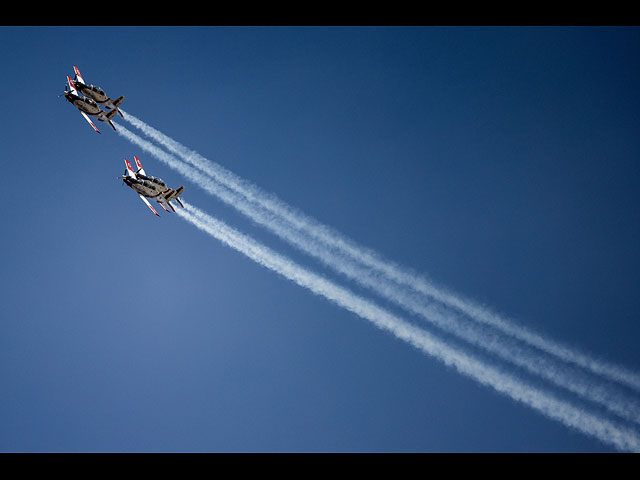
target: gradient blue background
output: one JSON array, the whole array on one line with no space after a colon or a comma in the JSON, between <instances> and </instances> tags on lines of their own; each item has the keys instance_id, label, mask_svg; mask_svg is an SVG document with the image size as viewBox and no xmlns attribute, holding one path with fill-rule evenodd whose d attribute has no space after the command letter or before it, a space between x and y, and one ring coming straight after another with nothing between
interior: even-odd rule
<instances>
[{"instance_id":1,"label":"gradient blue background","mask_svg":"<svg viewBox=\"0 0 640 480\"><path fill-rule=\"evenodd\" d=\"M319 267L182 178L101 123L99 136L59 94L76 64L87 82L100 85L112 96L126 95L122 109L366 246L545 335L640 372L639 277L640 30L636 28L54 28L2 27L0 31L2 166L0 377L0 450L7 452L179 451L486 452L605 452L614 450L470 380L358 318L265 269L166 212L157 219L131 190L120 185L124 158L137 154L150 174L162 177L170 186L186 185L184 199L314 269Z\"/></svg>"}]
</instances>

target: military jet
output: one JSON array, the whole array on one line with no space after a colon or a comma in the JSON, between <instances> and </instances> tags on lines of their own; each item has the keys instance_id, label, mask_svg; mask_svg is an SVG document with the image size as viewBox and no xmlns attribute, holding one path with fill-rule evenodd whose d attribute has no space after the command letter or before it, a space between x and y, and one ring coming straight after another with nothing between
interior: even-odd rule
<instances>
[{"instance_id":1,"label":"military jet","mask_svg":"<svg viewBox=\"0 0 640 480\"><path fill-rule=\"evenodd\" d=\"M66 99L76 107L97 133L101 133L89 117L90 116L96 117L98 120L109 123L115 132L116 129L111 120L117 111L114 109L109 112L103 111L97 103L92 99L79 94L74 81L67 75L67 80L69 87L69 91L65 85L64 95Z\"/></svg>"},{"instance_id":2,"label":"military jet","mask_svg":"<svg viewBox=\"0 0 640 480\"><path fill-rule=\"evenodd\" d=\"M160 216L147 199L148 198L157 201L165 211L169 212L167 205L171 208L171 211L176 212L170 201L175 199L183 209L184 206L178 197L183 193L184 186L174 189L167 187L164 181L158 177L147 176L138 157L134 155L135 163L138 168L135 172L130 163L126 158L124 159L126 168L121 178L125 184L134 190L152 211L155 215Z\"/></svg>"},{"instance_id":3,"label":"military jet","mask_svg":"<svg viewBox=\"0 0 640 480\"><path fill-rule=\"evenodd\" d=\"M124 118L123 114L118 108L124 99L124 96L121 96L115 100L111 99L99 86L89 85L86 84L78 68L74 65L73 67L75 72L74 81L76 89L84 96L93 100L97 103L110 109L114 109L119 113L122 118Z\"/></svg>"}]
</instances>

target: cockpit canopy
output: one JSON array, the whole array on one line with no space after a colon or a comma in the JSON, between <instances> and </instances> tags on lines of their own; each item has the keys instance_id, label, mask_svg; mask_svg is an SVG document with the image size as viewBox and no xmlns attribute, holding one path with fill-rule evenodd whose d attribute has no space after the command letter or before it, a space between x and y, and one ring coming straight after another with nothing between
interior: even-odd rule
<instances>
[{"instance_id":1,"label":"cockpit canopy","mask_svg":"<svg viewBox=\"0 0 640 480\"><path fill-rule=\"evenodd\" d=\"M93 91L99 94L104 96L105 94L103 90L99 87L98 86L90 85L89 89L90 88Z\"/></svg>"}]
</instances>

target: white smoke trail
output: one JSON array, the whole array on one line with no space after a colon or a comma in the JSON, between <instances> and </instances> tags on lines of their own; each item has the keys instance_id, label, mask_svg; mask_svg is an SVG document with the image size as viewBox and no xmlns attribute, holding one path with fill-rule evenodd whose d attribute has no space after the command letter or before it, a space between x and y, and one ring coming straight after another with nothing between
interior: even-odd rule
<instances>
[{"instance_id":1,"label":"white smoke trail","mask_svg":"<svg viewBox=\"0 0 640 480\"><path fill-rule=\"evenodd\" d=\"M580 396L603 406L613 413L631 421L640 422L640 406L635 399L630 399L622 392L612 386L607 387L589 378L581 371L564 367L533 349L517 344L510 338L481 329L478 325L466 323L455 312L441 308L432 302L426 304L421 296L410 294L393 282L386 282L379 276L372 276L370 271L348 257L338 256L324 244L293 229L279 217L262 208L257 203L248 201L245 197L197 171L156 146L119 126L118 133L148 152L208 192L214 195L304 251L318 258L324 263L360 284L375 290L384 297L441 328L518 366Z\"/></svg>"},{"instance_id":2,"label":"white smoke trail","mask_svg":"<svg viewBox=\"0 0 640 480\"><path fill-rule=\"evenodd\" d=\"M466 353L452 347L428 332L412 325L384 309L319 275L300 266L289 259L230 227L189 204L185 202L185 210L177 209L178 215L206 233L265 267L369 321L379 328L392 334L472 379L532 408L546 416L623 451L640 452L640 438L636 432L581 409L546 392L526 384L515 377L483 362Z\"/></svg>"},{"instance_id":3,"label":"white smoke trail","mask_svg":"<svg viewBox=\"0 0 640 480\"><path fill-rule=\"evenodd\" d=\"M379 280L386 278L401 286L408 287L415 293L427 296L456 309L476 321L500 330L503 334L511 336L559 359L576 365L608 379L628 386L640 391L640 376L620 366L592 357L540 335L524 327L509 321L468 299L435 286L431 282L409 270L382 258L375 252L360 246L340 233L316 221L286 204L273 195L264 192L256 186L184 146L126 112L125 119L149 137L194 166L200 169L218 182L247 200L258 204L273 217L289 224L291 228L309 237L302 244L307 245L310 239L341 256L351 259L370 271L370 278L376 279L375 285L379 285ZM283 239L291 241L290 236Z\"/></svg>"}]
</instances>

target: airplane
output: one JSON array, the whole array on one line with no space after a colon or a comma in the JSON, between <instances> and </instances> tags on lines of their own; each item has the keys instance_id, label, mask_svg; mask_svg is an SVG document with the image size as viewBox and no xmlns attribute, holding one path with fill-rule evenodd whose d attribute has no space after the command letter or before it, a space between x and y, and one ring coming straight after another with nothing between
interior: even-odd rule
<instances>
[{"instance_id":1,"label":"airplane","mask_svg":"<svg viewBox=\"0 0 640 480\"><path fill-rule=\"evenodd\" d=\"M105 113L93 99L83 96L81 96L76 88L76 83L67 75L67 81L70 89L68 91L66 84L64 94L65 98L76 107L97 133L101 133L88 116L95 116L99 121L108 122L115 131L116 129L111 120L116 113L115 109Z\"/></svg>"},{"instance_id":2,"label":"airplane","mask_svg":"<svg viewBox=\"0 0 640 480\"><path fill-rule=\"evenodd\" d=\"M163 180L159 178L151 176L147 176L138 157L134 155L135 162L138 168L135 172L129 161L125 157L125 170L121 178L125 184L134 190L152 211L155 215L160 216L147 199L148 198L155 200L168 212L167 204L174 213L176 211L170 201L175 199L183 209L184 206L179 198L185 188L181 185L178 189L174 189L167 187Z\"/></svg>"},{"instance_id":3,"label":"airplane","mask_svg":"<svg viewBox=\"0 0 640 480\"><path fill-rule=\"evenodd\" d=\"M123 114L118 108L124 99L124 96L121 96L115 100L111 99L99 86L89 85L86 84L78 68L74 65L73 67L75 72L74 81L76 89L83 95L93 100L97 103L110 109L114 109L119 113L122 118L124 118Z\"/></svg>"}]
</instances>

